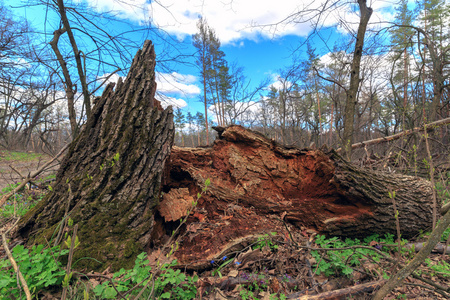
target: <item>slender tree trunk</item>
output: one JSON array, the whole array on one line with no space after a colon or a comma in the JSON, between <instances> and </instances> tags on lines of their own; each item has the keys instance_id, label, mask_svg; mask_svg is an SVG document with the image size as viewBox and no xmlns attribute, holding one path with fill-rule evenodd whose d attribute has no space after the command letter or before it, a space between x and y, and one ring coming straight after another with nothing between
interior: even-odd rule
<instances>
[{"instance_id":1,"label":"slender tree trunk","mask_svg":"<svg viewBox=\"0 0 450 300\"><path fill-rule=\"evenodd\" d=\"M78 74L82 88L83 95L84 99L84 104L86 111L86 116L89 117L91 113L91 109L90 96L87 85L85 73L85 70L83 70L83 64L81 60L81 51L79 51L70 25L66 13L66 9L63 0L59 0L57 1L59 12L60 12L61 20L68 35L74 54L76 62Z\"/></svg>"},{"instance_id":2,"label":"slender tree trunk","mask_svg":"<svg viewBox=\"0 0 450 300\"><path fill-rule=\"evenodd\" d=\"M405 46L404 53L404 69L403 82L404 86L403 105L403 130L406 130L406 117L408 90L408 80L407 55L406 47Z\"/></svg>"},{"instance_id":3,"label":"slender tree trunk","mask_svg":"<svg viewBox=\"0 0 450 300\"><path fill-rule=\"evenodd\" d=\"M58 45L59 39L61 35L65 33L66 29L65 28L61 28L53 32L53 39L49 42L57 58L58 62L61 67L63 73L64 81L63 83L66 94L69 117L69 121L71 128L72 138L76 137L78 134L78 126L76 118L76 114L74 106L75 99L74 88L70 74L68 70L67 64L59 50Z\"/></svg>"},{"instance_id":4,"label":"slender tree trunk","mask_svg":"<svg viewBox=\"0 0 450 300\"><path fill-rule=\"evenodd\" d=\"M333 123L334 106L333 102L331 105L331 111L330 126L329 143L330 147L332 145Z\"/></svg>"},{"instance_id":5,"label":"slender tree trunk","mask_svg":"<svg viewBox=\"0 0 450 300\"><path fill-rule=\"evenodd\" d=\"M372 8L368 7L366 0L358 0L358 4L360 9L360 21L357 34L353 59L351 70L350 83L350 87L346 93L346 101L344 117L344 129L342 142L344 151L343 155L346 159L351 160L352 149L354 130L354 118L356 110L357 96L360 80L360 64L363 52L364 41L367 25L373 11Z\"/></svg>"},{"instance_id":6,"label":"slender tree trunk","mask_svg":"<svg viewBox=\"0 0 450 300\"><path fill-rule=\"evenodd\" d=\"M319 126L318 138L317 140L318 142L317 146L320 147L322 142L321 139L322 128L321 117L321 112L320 99L318 90L317 85L316 79L313 81L315 82L316 94L318 108Z\"/></svg>"},{"instance_id":7,"label":"slender tree trunk","mask_svg":"<svg viewBox=\"0 0 450 300\"><path fill-rule=\"evenodd\" d=\"M205 75L203 77L204 97L205 117L206 138L206 142L208 146L209 144L209 138L208 125L207 102L206 84L206 79ZM205 74L206 71L206 66L203 66L203 70L204 74ZM200 144L200 139L199 142Z\"/></svg>"}]
</instances>

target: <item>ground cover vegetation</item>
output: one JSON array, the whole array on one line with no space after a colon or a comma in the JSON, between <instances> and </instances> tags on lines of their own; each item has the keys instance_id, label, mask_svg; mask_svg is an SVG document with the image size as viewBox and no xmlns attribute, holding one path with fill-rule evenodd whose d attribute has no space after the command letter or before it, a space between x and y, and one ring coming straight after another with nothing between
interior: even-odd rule
<instances>
[{"instance_id":1,"label":"ground cover vegetation","mask_svg":"<svg viewBox=\"0 0 450 300\"><path fill-rule=\"evenodd\" d=\"M411 10L406 1L398 1L395 21L383 27L369 30L360 26L349 40L332 45L328 60L322 60L312 44L305 43L307 58L295 57L291 65L280 70L279 85L265 89L265 83L251 90L241 67L228 63L217 36L204 18L198 21L198 32L193 38L203 89L202 101L206 108L211 105L217 119L200 112L194 115L179 110L175 111L176 145L197 147L213 140L212 125L223 126L241 124L285 145L341 148L349 160L368 168L425 177L433 182L436 192L433 226L440 223L438 209L450 203L450 141L448 120L450 112L448 77L449 6L444 0L417 1L416 10ZM78 226L68 216L62 219L54 238L29 249L8 240L7 236L18 218L40 201L46 192L53 189L50 177L33 178L26 187L16 192L25 170L21 169L16 183L2 185L2 195L12 192L1 208L2 242L0 268L0 295L7 295L6 299L55 296L64 299L137 299L145 298L179 299L239 297L243 299L274 299L301 298L308 294L338 292L343 287L352 287L344 295L364 300L414 258L419 247L432 233L424 232L412 240L402 239L400 226L396 235L368 236L361 241L316 235L306 229L301 233L292 234L292 224L285 224L286 232L267 232L245 247L212 260L208 269L184 271L172 257L183 237L183 230L176 229L159 253L139 255L132 269L100 273L77 269L77 262L71 259L81 241L77 235ZM50 44L44 43L25 20L15 17L12 11L1 4L0 39L0 163L28 162L39 160L41 154L30 154L3 150L29 150L54 154L79 134L82 124L90 114L96 92L105 82L97 80L99 72L112 74L128 67L140 41L116 40L122 33L113 36L89 20L98 19L84 4L71 6L59 1L33 1L33 5L44 5L62 18L58 28L51 28L53 38ZM418 296L433 299L450 297L450 271L448 252L450 229L446 228L439 237L443 253L434 253L423 260L404 284L388 295L389 299L407 299ZM369 21L372 11L365 1L358 0L361 21ZM83 49L81 34L97 39L95 45L108 45L92 49ZM352 143L370 140L377 142L364 144L352 151ZM305 17L300 13L287 18L292 22ZM102 58L112 54L114 63L111 71L111 64ZM81 110L74 109L77 96L82 101ZM71 28L78 28L83 33L74 37ZM147 27L149 33L162 35L155 28ZM359 290L358 285L373 283L364 290ZM395 203L395 191L389 191L391 200ZM111 16L105 13L101 19L106 22ZM396 219L401 212L394 211ZM398 134L398 139L388 139Z\"/></svg>"},{"instance_id":2,"label":"ground cover vegetation","mask_svg":"<svg viewBox=\"0 0 450 300\"><path fill-rule=\"evenodd\" d=\"M217 299L217 297L237 297L241 299L287 299L313 293L317 291L326 292L335 290L352 282L356 284L376 279L386 279L395 274L395 269L409 261L416 254L415 241L425 241L429 233L425 232L413 240L400 239L400 245L396 236L389 234L381 237L377 235L368 236L362 240L314 235L293 234L288 230L284 232L269 232L260 236L246 248L231 252L210 262L210 267L205 270L197 272L187 272L177 268L177 262L172 256L180 240L179 230L186 219L182 220L172 234L173 239L169 240L160 252L153 254L142 253L138 256L132 269L100 273L75 271L77 262L73 262L70 273L67 267L71 252L76 250L78 244L84 242L77 239L73 222L69 217L60 245L51 240L44 245L37 245L29 249L19 245L13 248L12 255L17 263L33 298L52 295L66 299L139 299L146 299L153 296L157 299L197 299L201 296L207 299ZM450 282L450 266L445 258L446 254L437 252L428 257L416 271L412 280L392 294L391 299L407 299L418 296L440 299L448 297L448 286ZM0 266L0 295L9 295L15 299L26 299L25 293L16 279L16 275L8 259L2 259ZM11 220L20 213L4 210L1 220L4 229L11 227ZM8 201L24 202L29 191L22 191L19 197L11 197ZM450 237L449 227L440 238L442 245L448 245ZM367 291L357 291L351 296L355 299L367 299ZM51 187L47 186L39 191L41 195ZM4 188L4 192L15 187L13 184ZM198 204L193 201L190 211ZM23 211L32 207L24 204ZM199 193L197 200L202 197Z\"/></svg>"}]
</instances>

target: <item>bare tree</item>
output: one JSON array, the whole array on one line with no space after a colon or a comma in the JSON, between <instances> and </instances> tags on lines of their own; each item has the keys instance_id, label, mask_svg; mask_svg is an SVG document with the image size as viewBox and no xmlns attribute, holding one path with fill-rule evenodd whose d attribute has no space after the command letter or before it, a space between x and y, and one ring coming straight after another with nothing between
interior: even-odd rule
<instances>
[{"instance_id":1,"label":"bare tree","mask_svg":"<svg viewBox=\"0 0 450 300\"><path fill-rule=\"evenodd\" d=\"M360 81L360 66L363 53L364 40L367 27L369 21L373 11L372 8L368 7L366 0L357 0L360 11L360 21L357 33L350 76L350 84L349 88L346 92L347 97L346 102L344 117L343 147L343 154L349 161L351 158L354 130L354 117L356 104L358 100L357 97Z\"/></svg>"}]
</instances>

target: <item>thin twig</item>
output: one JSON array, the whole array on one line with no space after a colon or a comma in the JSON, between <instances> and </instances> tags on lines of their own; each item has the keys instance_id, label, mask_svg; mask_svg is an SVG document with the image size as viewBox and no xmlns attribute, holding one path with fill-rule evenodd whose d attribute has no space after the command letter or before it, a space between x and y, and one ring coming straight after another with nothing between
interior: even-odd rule
<instances>
[{"instance_id":1,"label":"thin twig","mask_svg":"<svg viewBox=\"0 0 450 300\"><path fill-rule=\"evenodd\" d=\"M69 253L68 262L67 266L66 275L68 279L70 278L72 261L73 259L73 254L75 246L75 242L78 228L78 224L77 223L74 227L73 231L73 235L71 239L71 243ZM68 282L69 281L67 281L65 286L63 287L62 300L65 300L67 296Z\"/></svg>"},{"instance_id":2,"label":"thin twig","mask_svg":"<svg viewBox=\"0 0 450 300\"><path fill-rule=\"evenodd\" d=\"M446 291L444 292L450 293L450 287L448 287L446 288L430 280L423 278L417 274L413 273L411 276L414 278L424 282L434 287L439 290Z\"/></svg>"},{"instance_id":3,"label":"thin twig","mask_svg":"<svg viewBox=\"0 0 450 300\"><path fill-rule=\"evenodd\" d=\"M35 177L39 175L40 173L46 169L46 167L50 165L54 161L61 156L64 152L69 146L71 144L67 144L66 146L61 149L55 157L45 164L42 167L32 174L27 176L20 185L13 190L8 193L5 194L0 200L0 207L2 207L9 197L13 195L19 191L30 181Z\"/></svg>"},{"instance_id":4,"label":"thin twig","mask_svg":"<svg viewBox=\"0 0 450 300\"><path fill-rule=\"evenodd\" d=\"M415 286L430 290L434 292L438 293L447 298L450 296L450 295L442 291L435 289L434 289L429 286L421 284L413 283L405 283L406 285Z\"/></svg>"},{"instance_id":5,"label":"thin twig","mask_svg":"<svg viewBox=\"0 0 450 300\"><path fill-rule=\"evenodd\" d=\"M60 224L60 227L56 239L55 237L54 246L55 246L59 244L62 236L62 232L67 223L67 218L71 200L73 197L72 191L70 183L68 185L68 189L69 195L66 206L65 211L64 217Z\"/></svg>"},{"instance_id":6,"label":"thin twig","mask_svg":"<svg viewBox=\"0 0 450 300\"><path fill-rule=\"evenodd\" d=\"M26 281L21 273L17 264L13 257L11 252L8 246L6 236L9 232L11 230L17 225L20 219L21 218L18 218L11 228L6 231L6 232L2 233L2 243L5 251L14 269L14 270L18 276L26 295L27 299L27 300L31 300L31 294Z\"/></svg>"}]
</instances>

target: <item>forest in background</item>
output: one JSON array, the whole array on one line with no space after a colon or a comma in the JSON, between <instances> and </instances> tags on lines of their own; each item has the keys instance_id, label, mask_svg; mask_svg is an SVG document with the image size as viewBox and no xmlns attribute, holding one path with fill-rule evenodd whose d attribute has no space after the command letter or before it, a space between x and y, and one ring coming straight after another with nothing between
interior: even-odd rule
<instances>
[{"instance_id":1,"label":"forest in background","mask_svg":"<svg viewBox=\"0 0 450 300\"><path fill-rule=\"evenodd\" d=\"M351 89L351 77L356 31L348 24L350 34L329 47L333 49L328 54L320 56L309 38L301 42L289 66L281 67L277 84L262 82L256 86L250 84L251 78L238 64L228 62L217 35L204 18L198 20L198 33L191 37L197 52L193 53L203 85L200 102L204 103L205 111L194 113L175 108L176 145L194 147L211 143L215 135L210 127L238 124L260 132L280 143L302 147L327 145L336 149L343 145L347 97ZM0 146L5 149L21 149L54 153L75 136L90 112L96 96L109 78L98 77L102 74L115 74L104 70L112 65L117 70L126 70L139 43L123 37L113 37L90 20L99 15L80 5L64 9L63 0L48 4L48 9L59 13L65 9L59 29L52 28L53 35L50 43L43 43L39 35L26 20L15 17L13 11L2 4L1 11L5 18L1 21L0 102ZM442 0L417 1L412 9L407 0L397 2L395 22L370 28L365 34L353 119L352 143L391 135L448 117L450 112L449 73L449 4ZM96 45L91 49L78 49L77 38L84 35L90 36ZM434 131L433 138L448 146L448 126ZM419 145L418 137L403 139L399 147L408 151ZM149 26L147 34L164 34ZM27 5L47 5L41 1L28 1ZM159 59L179 63L170 56ZM70 26L77 27L78 32L67 30ZM386 155L387 148L383 146L381 155ZM163 61L161 68L170 68ZM105 19L112 16L101 14Z\"/></svg>"}]
</instances>

